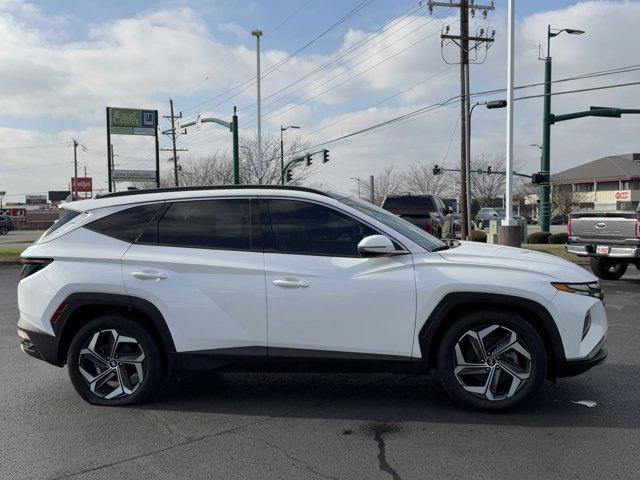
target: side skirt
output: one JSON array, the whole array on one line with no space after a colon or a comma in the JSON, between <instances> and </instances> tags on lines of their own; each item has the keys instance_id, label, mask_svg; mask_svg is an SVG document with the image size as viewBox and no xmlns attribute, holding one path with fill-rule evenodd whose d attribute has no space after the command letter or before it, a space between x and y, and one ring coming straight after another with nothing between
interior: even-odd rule
<instances>
[{"instance_id":1,"label":"side skirt","mask_svg":"<svg viewBox=\"0 0 640 480\"><path fill-rule=\"evenodd\" d=\"M170 366L173 371L217 371L240 372L336 372L371 373L375 372L386 373L418 373L419 362L408 357L347 352L282 348L269 348L261 346L229 348L201 351L185 352L177 352L170 355Z\"/></svg>"}]
</instances>

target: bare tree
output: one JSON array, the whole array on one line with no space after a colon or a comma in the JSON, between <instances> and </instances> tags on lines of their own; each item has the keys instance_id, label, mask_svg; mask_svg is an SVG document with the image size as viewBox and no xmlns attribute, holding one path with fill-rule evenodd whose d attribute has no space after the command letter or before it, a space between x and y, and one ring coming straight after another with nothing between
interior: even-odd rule
<instances>
[{"instance_id":1,"label":"bare tree","mask_svg":"<svg viewBox=\"0 0 640 480\"><path fill-rule=\"evenodd\" d=\"M402 175L394 170L394 166L390 166L374 177L374 204L380 206L388 195L400 193L402 190ZM369 201L371 200L371 192L370 183L367 178L366 180L360 182L360 190L362 198Z\"/></svg>"},{"instance_id":2,"label":"bare tree","mask_svg":"<svg viewBox=\"0 0 640 480\"><path fill-rule=\"evenodd\" d=\"M446 175L434 175L433 171L434 165L430 165L425 163L415 162L408 165L407 170L401 174L401 187L411 194L426 194L441 195L451 187L451 179Z\"/></svg>"},{"instance_id":3,"label":"bare tree","mask_svg":"<svg viewBox=\"0 0 640 480\"><path fill-rule=\"evenodd\" d=\"M501 174L496 173L486 174L488 173L478 174L473 171L480 169L487 173L489 166L493 172L503 171L505 163L504 156L497 156L491 159L486 153L479 153L474 159L472 163L471 178L471 194L481 207L485 207L491 205L492 200L503 197L505 190L505 176Z\"/></svg>"},{"instance_id":4,"label":"bare tree","mask_svg":"<svg viewBox=\"0 0 640 480\"><path fill-rule=\"evenodd\" d=\"M553 215L561 215L563 218L568 216L585 198L585 192L572 192L572 185L551 184L552 194Z\"/></svg>"},{"instance_id":5,"label":"bare tree","mask_svg":"<svg viewBox=\"0 0 640 480\"><path fill-rule=\"evenodd\" d=\"M280 184L281 180L280 159L280 140L278 136L270 134L262 134L262 147L263 169L262 184ZM250 138L244 137L240 139L240 168L241 184L259 184L257 164L257 140L255 136ZM284 142L284 164L287 165L292 159L305 156L309 151L310 144L299 136L286 138ZM307 166L305 160L292 165L291 169L293 178L289 185L300 185L314 170L314 165ZM321 162L321 159L316 156L312 161Z\"/></svg>"}]
</instances>

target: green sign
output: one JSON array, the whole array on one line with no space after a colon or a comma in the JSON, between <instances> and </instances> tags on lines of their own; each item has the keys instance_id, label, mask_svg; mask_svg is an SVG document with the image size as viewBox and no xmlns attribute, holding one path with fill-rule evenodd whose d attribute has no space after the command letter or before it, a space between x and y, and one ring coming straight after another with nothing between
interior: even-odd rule
<instances>
[{"instance_id":1,"label":"green sign","mask_svg":"<svg viewBox=\"0 0 640 480\"><path fill-rule=\"evenodd\" d=\"M124 108L109 107L109 126L111 134L140 135L155 135L155 130L157 125L157 121L155 111L151 110Z\"/></svg>"}]
</instances>

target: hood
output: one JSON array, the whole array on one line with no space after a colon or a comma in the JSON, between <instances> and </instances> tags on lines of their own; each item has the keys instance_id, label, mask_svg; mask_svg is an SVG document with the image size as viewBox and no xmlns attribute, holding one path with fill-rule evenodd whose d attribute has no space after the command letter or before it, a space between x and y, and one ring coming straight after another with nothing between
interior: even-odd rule
<instances>
[{"instance_id":1,"label":"hood","mask_svg":"<svg viewBox=\"0 0 640 480\"><path fill-rule=\"evenodd\" d=\"M448 261L466 264L491 266L500 268L534 272L549 277L550 281L575 282L575 283L596 281L597 279L592 273L577 265L553 255L538 252L525 249L505 246L463 241L458 247L437 252Z\"/></svg>"}]
</instances>

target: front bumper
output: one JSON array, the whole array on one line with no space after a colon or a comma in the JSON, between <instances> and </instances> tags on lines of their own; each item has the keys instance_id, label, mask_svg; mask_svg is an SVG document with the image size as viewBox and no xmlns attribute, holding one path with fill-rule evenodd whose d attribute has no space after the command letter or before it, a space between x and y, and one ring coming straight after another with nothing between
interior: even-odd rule
<instances>
[{"instance_id":1,"label":"front bumper","mask_svg":"<svg viewBox=\"0 0 640 480\"><path fill-rule=\"evenodd\" d=\"M57 337L41 332L23 328L18 326L19 335L21 339L21 348L24 353L57 366L61 366L65 363L60 363L58 352L58 341Z\"/></svg>"},{"instance_id":2,"label":"front bumper","mask_svg":"<svg viewBox=\"0 0 640 480\"><path fill-rule=\"evenodd\" d=\"M565 247L566 252L578 255L579 256L586 256L618 258L640 258L640 248L634 247L610 246L609 254L600 254L596 253L596 246L587 244L583 245L575 244L567 244ZM602 243L606 245L606 241Z\"/></svg>"},{"instance_id":3,"label":"front bumper","mask_svg":"<svg viewBox=\"0 0 640 480\"><path fill-rule=\"evenodd\" d=\"M579 375L602 363L606 360L608 353L603 347L607 337L604 337L596 346L588 356L582 359L576 360L566 360L559 362L556 368L556 377L569 377Z\"/></svg>"}]
</instances>

